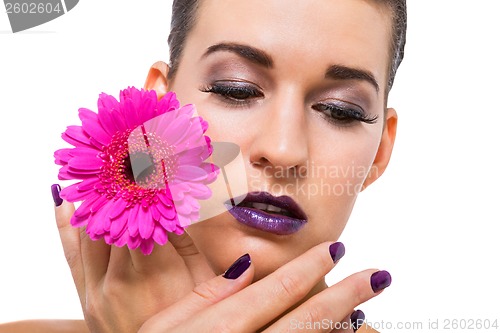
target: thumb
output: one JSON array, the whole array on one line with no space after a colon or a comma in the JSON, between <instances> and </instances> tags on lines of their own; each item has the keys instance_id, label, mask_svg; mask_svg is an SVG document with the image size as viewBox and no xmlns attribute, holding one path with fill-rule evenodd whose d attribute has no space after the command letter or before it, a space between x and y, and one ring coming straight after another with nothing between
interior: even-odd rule
<instances>
[{"instance_id":1,"label":"thumb","mask_svg":"<svg viewBox=\"0 0 500 333\"><path fill-rule=\"evenodd\" d=\"M245 254L239 258L227 269L225 273L209 280L198 285L186 296L171 306L152 317L140 328L139 333L144 332L153 333L158 332L165 332L168 328L172 328L193 317L200 311L212 305L217 303L243 289L251 283L254 275L254 269L249 255Z\"/></svg>"}]
</instances>

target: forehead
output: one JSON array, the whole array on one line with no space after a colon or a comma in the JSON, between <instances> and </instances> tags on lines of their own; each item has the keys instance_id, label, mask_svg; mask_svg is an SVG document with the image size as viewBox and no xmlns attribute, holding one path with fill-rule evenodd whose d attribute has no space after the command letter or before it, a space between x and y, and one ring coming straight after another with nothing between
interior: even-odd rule
<instances>
[{"instance_id":1,"label":"forehead","mask_svg":"<svg viewBox=\"0 0 500 333\"><path fill-rule=\"evenodd\" d=\"M386 82L390 60L391 24L391 16L388 9L370 0L266 0L201 0L196 22L188 38L200 53L212 45L222 42L235 42L247 44L263 50L272 56L278 67L292 69L299 66L324 67L337 64L366 69L372 72L380 82Z\"/></svg>"}]
</instances>

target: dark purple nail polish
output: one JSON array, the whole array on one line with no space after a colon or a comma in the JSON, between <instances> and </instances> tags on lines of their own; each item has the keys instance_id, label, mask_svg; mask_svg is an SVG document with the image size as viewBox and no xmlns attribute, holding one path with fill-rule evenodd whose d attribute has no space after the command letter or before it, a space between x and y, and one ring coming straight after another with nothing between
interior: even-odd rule
<instances>
[{"instance_id":1,"label":"dark purple nail polish","mask_svg":"<svg viewBox=\"0 0 500 333\"><path fill-rule=\"evenodd\" d=\"M236 279L242 275L249 267L251 263L251 259L248 253L239 258L227 269L223 275L224 278L233 280Z\"/></svg>"},{"instance_id":2,"label":"dark purple nail polish","mask_svg":"<svg viewBox=\"0 0 500 333\"><path fill-rule=\"evenodd\" d=\"M371 277L371 285L372 289L375 293L380 291L384 289L389 286L390 286L392 279L390 274L386 271L379 271L374 273L373 273Z\"/></svg>"},{"instance_id":3,"label":"dark purple nail polish","mask_svg":"<svg viewBox=\"0 0 500 333\"><path fill-rule=\"evenodd\" d=\"M331 244L329 248L329 251L332 259L335 264L344 256L345 252L345 248L344 244L340 242L336 242L336 243Z\"/></svg>"},{"instance_id":4,"label":"dark purple nail polish","mask_svg":"<svg viewBox=\"0 0 500 333\"><path fill-rule=\"evenodd\" d=\"M56 207L60 206L63 202L63 201L60 196L60 194L61 188L59 184L53 184L51 187L52 196Z\"/></svg>"},{"instance_id":5,"label":"dark purple nail polish","mask_svg":"<svg viewBox=\"0 0 500 333\"><path fill-rule=\"evenodd\" d=\"M350 315L351 326L355 332L362 326L365 320L365 314L360 310L356 310Z\"/></svg>"}]
</instances>

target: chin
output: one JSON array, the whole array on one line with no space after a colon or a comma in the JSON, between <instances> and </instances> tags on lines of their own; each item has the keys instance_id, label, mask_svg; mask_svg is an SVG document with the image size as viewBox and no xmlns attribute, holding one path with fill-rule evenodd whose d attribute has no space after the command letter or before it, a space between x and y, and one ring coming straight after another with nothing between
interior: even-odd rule
<instances>
[{"instance_id":1,"label":"chin","mask_svg":"<svg viewBox=\"0 0 500 333\"><path fill-rule=\"evenodd\" d=\"M291 260L299 256L312 247L324 241L314 236L307 227L291 235L278 235L254 229L240 224L227 212L214 218L189 226L187 231L200 251L204 254L215 274L222 274L237 258L246 253L250 254L255 271L254 281L263 278Z\"/></svg>"}]
</instances>

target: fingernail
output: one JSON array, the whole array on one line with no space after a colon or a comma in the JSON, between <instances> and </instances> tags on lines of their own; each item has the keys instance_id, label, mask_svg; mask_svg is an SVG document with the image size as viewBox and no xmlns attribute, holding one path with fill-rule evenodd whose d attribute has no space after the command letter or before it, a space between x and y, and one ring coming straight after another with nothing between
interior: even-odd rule
<instances>
[{"instance_id":1,"label":"fingernail","mask_svg":"<svg viewBox=\"0 0 500 333\"><path fill-rule=\"evenodd\" d=\"M51 187L52 196L56 207L60 206L63 202L63 201L60 196L60 194L61 188L59 184L53 184Z\"/></svg>"},{"instance_id":2,"label":"fingernail","mask_svg":"<svg viewBox=\"0 0 500 333\"><path fill-rule=\"evenodd\" d=\"M384 289L389 286L390 286L392 279L390 274L386 271L385 272L384 270L373 273L371 277L371 285L372 289L375 293L380 291Z\"/></svg>"},{"instance_id":3,"label":"fingernail","mask_svg":"<svg viewBox=\"0 0 500 333\"><path fill-rule=\"evenodd\" d=\"M360 310L356 310L350 315L351 326L355 332L362 326L365 320L365 314Z\"/></svg>"},{"instance_id":4,"label":"fingernail","mask_svg":"<svg viewBox=\"0 0 500 333\"><path fill-rule=\"evenodd\" d=\"M340 242L336 242L336 243L331 244L329 248L329 251L332 259L335 264L344 256L345 252L345 248L344 244Z\"/></svg>"},{"instance_id":5,"label":"fingernail","mask_svg":"<svg viewBox=\"0 0 500 333\"><path fill-rule=\"evenodd\" d=\"M251 259L248 253L239 258L227 269L223 275L224 278L233 280L236 279L242 275L249 267L251 263Z\"/></svg>"}]
</instances>

